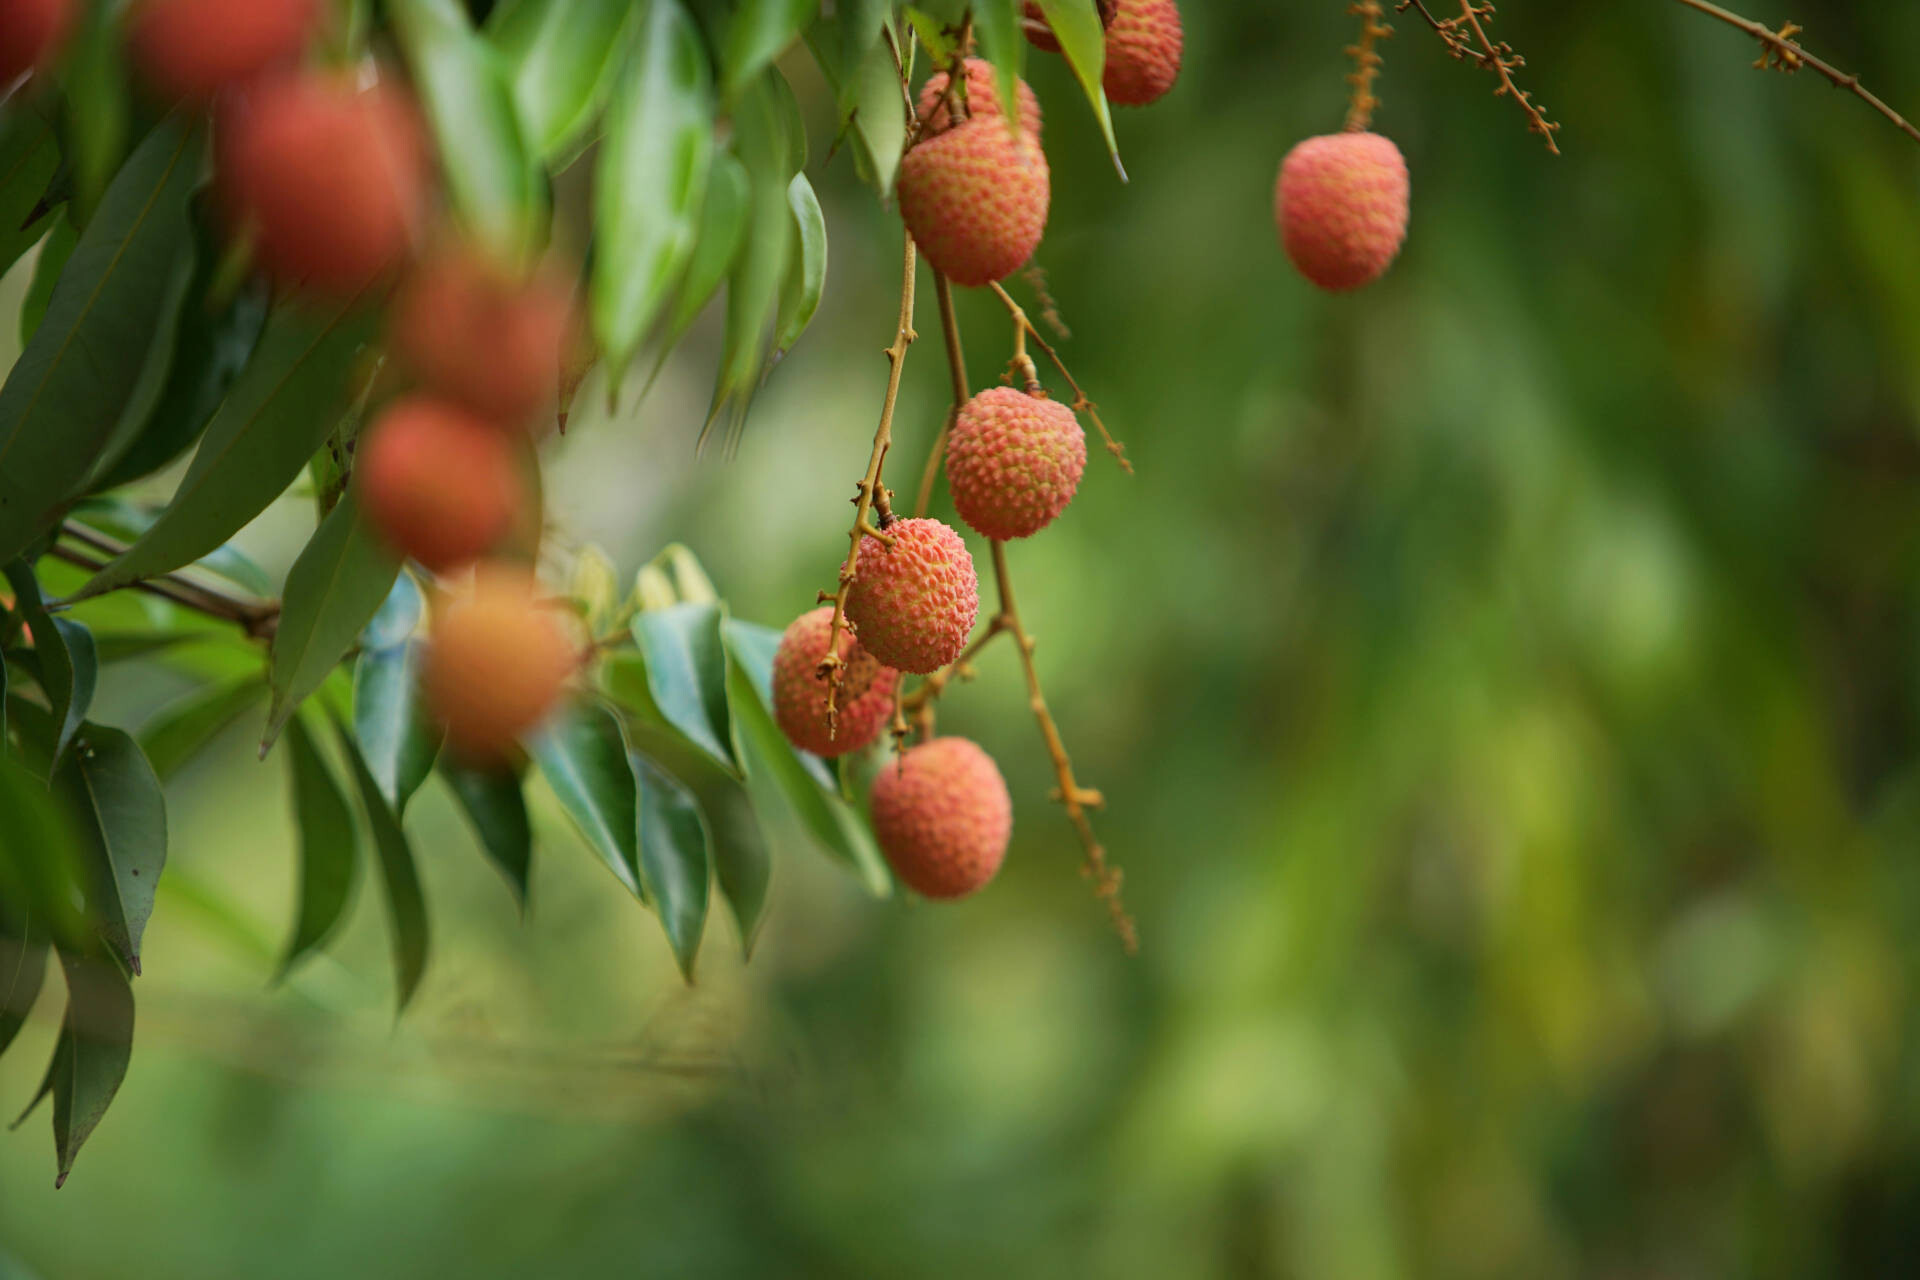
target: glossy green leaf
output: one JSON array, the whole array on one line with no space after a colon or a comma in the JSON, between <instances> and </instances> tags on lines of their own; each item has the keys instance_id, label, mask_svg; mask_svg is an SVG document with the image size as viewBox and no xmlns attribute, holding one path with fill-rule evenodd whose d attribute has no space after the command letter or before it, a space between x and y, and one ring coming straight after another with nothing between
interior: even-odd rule
<instances>
[{"instance_id":1,"label":"glossy green leaf","mask_svg":"<svg viewBox=\"0 0 1920 1280\"><path fill-rule=\"evenodd\" d=\"M728 772L738 774L740 768L732 753L726 682L726 653L722 636L723 609L714 603L688 603L639 612L632 623L632 634L639 649L652 702L666 722Z\"/></svg>"},{"instance_id":2,"label":"glossy green leaf","mask_svg":"<svg viewBox=\"0 0 1920 1280\"><path fill-rule=\"evenodd\" d=\"M973 0L971 8L980 55L996 68L997 87L1004 119L1010 122L1018 120L1017 87L1024 74L1025 55L1028 43L1021 29L1021 0ZM1101 54L1104 61L1104 40Z\"/></svg>"},{"instance_id":3,"label":"glossy green leaf","mask_svg":"<svg viewBox=\"0 0 1920 1280\"><path fill-rule=\"evenodd\" d=\"M644 901L638 850L638 790L628 759L628 747L618 718L602 705L584 701L568 707L530 746L530 753L554 794L595 853L622 884Z\"/></svg>"},{"instance_id":4,"label":"glossy green leaf","mask_svg":"<svg viewBox=\"0 0 1920 1280\"><path fill-rule=\"evenodd\" d=\"M0 274L4 274L22 254L48 232L53 212L43 199L60 163L57 136L43 114L23 95L17 94L0 108Z\"/></svg>"},{"instance_id":5,"label":"glossy green leaf","mask_svg":"<svg viewBox=\"0 0 1920 1280\"><path fill-rule=\"evenodd\" d=\"M865 164L867 178L883 199L891 197L907 134L907 122L900 92L898 74L890 51L883 46L868 50L865 60L856 70L853 91L857 99L853 127Z\"/></svg>"},{"instance_id":6,"label":"glossy green leaf","mask_svg":"<svg viewBox=\"0 0 1920 1280\"><path fill-rule=\"evenodd\" d=\"M130 1058L134 1025L134 1002L127 976L110 960L75 956L62 950L61 959L68 989L68 1006L49 1069L28 1111L49 1094L53 1099L53 1125L57 1162L56 1188L63 1186L73 1168L78 1152L100 1123L123 1081Z\"/></svg>"},{"instance_id":7,"label":"glossy green leaf","mask_svg":"<svg viewBox=\"0 0 1920 1280\"><path fill-rule=\"evenodd\" d=\"M339 739L349 761L364 812L372 834L386 903L396 975L398 1011L403 1012L415 993L425 970L430 944L426 906L412 848L398 817L362 756L353 735L344 725L336 723Z\"/></svg>"},{"instance_id":8,"label":"glossy green leaf","mask_svg":"<svg viewBox=\"0 0 1920 1280\"><path fill-rule=\"evenodd\" d=\"M16 562L5 570L15 596L15 608L33 634L39 681L51 709L52 737L47 746L51 769L59 764L89 710L96 685L98 660L90 630L68 619L51 617L45 609L39 581L24 564Z\"/></svg>"},{"instance_id":9,"label":"glossy green leaf","mask_svg":"<svg viewBox=\"0 0 1920 1280\"><path fill-rule=\"evenodd\" d=\"M818 14L820 0L740 0L728 21L721 61L724 96L730 101L736 100L748 85L797 39Z\"/></svg>"},{"instance_id":10,"label":"glossy green leaf","mask_svg":"<svg viewBox=\"0 0 1920 1280\"><path fill-rule=\"evenodd\" d=\"M366 624L360 638L361 647L368 649L383 649L401 645L416 635L425 616L425 597L412 574L403 571L395 580L386 598Z\"/></svg>"},{"instance_id":11,"label":"glossy green leaf","mask_svg":"<svg viewBox=\"0 0 1920 1280\"><path fill-rule=\"evenodd\" d=\"M200 175L200 133L177 119L154 131L116 175L97 215L86 228L52 293L45 319L0 388L0 560L12 559L54 522L63 503L85 477L135 391L151 340L175 283L176 261L188 240L187 200Z\"/></svg>"},{"instance_id":12,"label":"glossy green leaf","mask_svg":"<svg viewBox=\"0 0 1920 1280\"><path fill-rule=\"evenodd\" d=\"M389 0L388 12L436 138L453 203L463 222L485 243L512 259L530 261L546 238L548 193L545 175L536 154L523 139L513 89L498 51L474 31L456 0Z\"/></svg>"},{"instance_id":13,"label":"glossy green leaf","mask_svg":"<svg viewBox=\"0 0 1920 1280\"><path fill-rule=\"evenodd\" d=\"M1060 45L1061 50L1093 109L1117 172L1124 182L1127 176L1121 164L1110 111L1103 86L1105 63L1105 28L1101 22L1095 0L1038 0L1042 12Z\"/></svg>"},{"instance_id":14,"label":"glossy green leaf","mask_svg":"<svg viewBox=\"0 0 1920 1280\"><path fill-rule=\"evenodd\" d=\"M636 754L630 759L639 790L640 875L658 914L684 977L690 982L708 911L711 853L711 839L697 799L687 787L646 758Z\"/></svg>"},{"instance_id":15,"label":"glossy green leaf","mask_svg":"<svg viewBox=\"0 0 1920 1280\"><path fill-rule=\"evenodd\" d=\"M223 731L255 707L267 695L267 687L256 672L214 681L161 708L140 732L140 744L160 781L166 782Z\"/></svg>"},{"instance_id":16,"label":"glossy green leaf","mask_svg":"<svg viewBox=\"0 0 1920 1280\"><path fill-rule=\"evenodd\" d=\"M127 552L105 567L74 598L82 599L180 568L213 551L267 507L291 484L345 413L349 377L359 350L376 328L378 316L347 304L316 313L292 302L277 309L267 323L257 351L215 415L186 474L165 511Z\"/></svg>"},{"instance_id":17,"label":"glossy green leaf","mask_svg":"<svg viewBox=\"0 0 1920 1280\"><path fill-rule=\"evenodd\" d=\"M639 9L628 0L523 0L497 13L489 23L488 36L504 59L524 140L536 156L551 163L571 153L591 127L621 66L625 27Z\"/></svg>"},{"instance_id":18,"label":"glossy green leaf","mask_svg":"<svg viewBox=\"0 0 1920 1280\"><path fill-rule=\"evenodd\" d=\"M831 24L823 20L814 30L830 27L831 49L822 60L823 68L831 67L829 74L834 83L840 120L843 127L861 107L859 71L876 51L891 69L893 58L881 40L891 17L890 0L838 0ZM893 92L898 100L898 78L893 75Z\"/></svg>"},{"instance_id":19,"label":"glossy green leaf","mask_svg":"<svg viewBox=\"0 0 1920 1280\"><path fill-rule=\"evenodd\" d=\"M596 236L590 306L593 330L612 372L623 370L689 258L707 187L713 144L713 104L706 53L698 32L677 0L654 0L644 18L635 24L629 63L607 110L606 133L595 175Z\"/></svg>"},{"instance_id":20,"label":"glossy green leaf","mask_svg":"<svg viewBox=\"0 0 1920 1280\"><path fill-rule=\"evenodd\" d=\"M321 523L288 573L280 621L272 643L270 678L273 700L261 749L265 753L289 715L317 688L392 593L401 564L361 514L356 491L349 489Z\"/></svg>"},{"instance_id":21,"label":"glossy green leaf","mask_svg":"<svg viewBox=\"0 0 1920 1280\"><path fill-rule=\"evenodd\" d=\"M119 729L83 723L67 759L56 769L52 782L74 816L89 909L110 947L136 976L141 972L139 949L166 857L167 833L164 795L159 778L132 737Z\"/></svg>"},{"instance_id":22,"label":"glossy green leaf","mask_svg":"<svg viewBox=\"0 0 1920 1280\"><path fill-rule=\"evenodd\" d=\"M466 767L443 757L438 768L469 820L486 854L507 879L517 901L525 908L532 850L531 826L523 794L523 780L517 771L510 769L487 770Z\"/></svg>"},{"instance_id":23,"label":"glossy green leaf","mask_svg":"<svg viewBox=\"0 0 1920 1280\"><path fill-rule=\"evenodd\" d=\"M353 727L364 765L396 817L403 814L409 800L430 773L440 748L441 733L426 711L419 690L418 670L423 647L418 641L396 646L364 649L356 663L353 684Z\"/></svg>"},{"instance_id":24,"label":"glossy green leaf","mask_svg":"<svg viewBox=\"0 0 1920 1280\"><path fill-rule=\"evenodd\" d=\"M357 837L348 800L326 762L304 716L295 716L287 723L286 744L296 824L299 834L299 893L296 920L280 966L282 976L327 938L345 914L357 874Z\"/></svg>"},{"instance_id":25,"label":"glossy green leaf","mask_svg":"<svg viewBox=\"0 0 1920 1280\"><path fill-rule=\"evenodd\" d=\"M77 245L79 232L65 216L54 218L40 246L27 292L21 304L19 323L20 344L23 348L30 344L44 318L54 287Z\"/></svg>"},{"instance_id":26,"label":"glossy green leaf","mask_svg":"<svg viewBox=\"0 0 1920 1280\"><path fill-rule=\"evenodd\" d=\"M777 362L793 347L817 311L824 289L827 267L827 237L824 215L813 187L803 172L794 176L788 188L788 201L795 227L797 252L793 256L780 293L773 360Z\"/></svg>"}]
</instances>

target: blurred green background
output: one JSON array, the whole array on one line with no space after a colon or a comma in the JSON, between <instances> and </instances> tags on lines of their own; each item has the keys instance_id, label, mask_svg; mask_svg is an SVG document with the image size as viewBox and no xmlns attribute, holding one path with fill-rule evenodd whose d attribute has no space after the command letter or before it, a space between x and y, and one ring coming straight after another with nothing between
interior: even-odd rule
<instances>
[{"instance_id":1,"label":"blurred green background","mask_svg":"<svg viewBox=\"0 0 1920 1280\"><path fill-rule=\"evenodd\" d=\"M769 923L750 967L717 913L693 988L679 985L664 941L547 805L525 924L436 783L413 809L437 946L421 996L395 1027L381 912L364 885L346 936L281 990L266 987L293 904L291 836L282 766L253 764L248 726L171 786L172 859L149 935L132 1073L66 1189L56 1194L43 1116L0 1140L0 1273L71 1278L358 1275L1676 1277L1912 1275L1920 1223L1920 148L1822 81L1754 73L1751 43L1668 0L1586 6L1515 0L1498 17L1562 135L1558 160L1409 14L1395 19L1376 124L1407 152L1416 190L1410 243L1387 280L1355 298L1317 295L1289 270L1270 224L1273 173L1293 141L1340 125L1351 18L1323 4L1187 5L1187 69L1169 100L1118 120L1132 185L1118 185L1063 68L1035 55L1055 184L1040 262L1073 334L1061 347L1139 466L1131 479L1097 456L1067 518L1010 554L1045 680L1126 884L1144 948L1126 960L1083 882L1009 650L995 649L941 719L994 751L1016 796L1015 845L999 882L959 907L877 902L804 846L780 850ZM823 317L769 384L735 459L693 456L716 347L707 330L635 418L581 423L553 450L548 474L563 538L602 543L628 571L672 538L691 544L741 615L781 625L831 581L884 381L899 236L838 156L823 169L833 257ZM1920 5L1801 3L1810 45L1920 111ZM908 490L948 399L930 296L904 389L894 484ZM961 299L974 383L997 377L1011 333L992 299ZM177 687L150 668L116 668L97 716L132 724ZM30 1097L52 1038L53 999L0 1069L0 1105ZM306 503L284 502L243 540L282 567L311 526ZM832 110L805 60L790 62L823 167Z\"/></svg>"}]
</instances>

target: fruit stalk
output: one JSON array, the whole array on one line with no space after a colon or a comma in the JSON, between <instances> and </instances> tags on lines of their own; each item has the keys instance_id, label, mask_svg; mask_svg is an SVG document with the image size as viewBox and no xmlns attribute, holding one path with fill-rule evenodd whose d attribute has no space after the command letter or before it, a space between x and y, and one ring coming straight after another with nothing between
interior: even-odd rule
<instances>
[{"instance_id":1,"label":"fruit stalk","mask_svg":"<svg viewBox=\"0 0 1920 1280\"><path fill-rule=\"evenodd\" d=\"M1105 443L1105 447L1126 473L1133 474L1133 468L1124 451L1124 445L1115 439L1099 416L1096 408L1052 345L1044 338L1023 309L998 282L989 286L1007 309L1017 329L1044 354L1068 384L1074 395L1072 408L1092 421Z\"/></svg>"},{"instance_id":2,"label":"fruit stalk","mask_svg":"<svg viewBox=\"0 0 1920 1280\"><path fill-rule=\"evenodd\" d=\"M1358 41L1346 50L1355 62L1355 70L1347 76L1351 89L1350 105L1345 124L1346 130L1354 132L1366 131L1370 126L1373 112L1381 104L1372 89L1383 61L1375 46L1377 41L1392 36L1392 28L1382 21L1383 11L1379 0L1358 0L1349 7L1349 13L1362 19Z\"/></svg>"}]
</instances>

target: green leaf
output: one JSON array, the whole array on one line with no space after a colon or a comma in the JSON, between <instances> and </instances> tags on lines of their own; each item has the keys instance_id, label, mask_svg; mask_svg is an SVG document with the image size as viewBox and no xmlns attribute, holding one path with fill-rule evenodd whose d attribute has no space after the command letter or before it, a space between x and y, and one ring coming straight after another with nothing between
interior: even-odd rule
<instances>
[{"instance_id":1,"label":"green leaf","mask_svg":"<svg viewBox=\"0 0 1920 1280\"><path fill-rule=\"evenodd\" d=\"M1028 43L1021 28L1021 0L973 0L971 8L981 56L995 67L998 93L1005 120L1011 123L1018 119L1017 90L1024 73L1025 55ZM1101 55L1104 61L1104 36Z\"/></svg>"},{"instance_id":2,"label":"green leaf","mask_svg":"<svg viewBox=\"0 0 1920 1280\"><path fill-rule=\"evenodd\" d=\"M870 50L857 70L853 88L857 101L853 127L867 166L869 180L883 199L890 197L905 144L907 125L897 71L890 51L883 46Z\"/></svg>"},{"instance_id":3,"label":"green leaf","mask_svg":"<svg viewBox=\"0 0 1920 1280\"><path fill-rule=\"evenodd\" d=\"M264 755L290 714L319 686L392 593L401 564L361 515L356 491L350 488L325 518L288 573L279 625L272 643L270 677L273 699L261 748Z\"/></svg>"},{"instance_id":4,"label":"green leaf","mask_svg":"<svg viewBox=\"0 0 1920 1280\"><path fill-rule=\"evenodd\" d=\"M403 1012L413 996L424 973L429 949L429 933L425 902L412 849L396 812L391 808L347 727L336 722L336 729L354 775L363 810L372 832L387 906L397 981L397 1012Z\"/></svg>"},{"instance_id":5,"label":"green leaf","mask_svg":"<svg viewBox=\"0 0 1920 1280\"><path fill-rule=\"evenodd\" d=\"M200 172L200 134L177 119L155 130L116 176L96 217L85 229L49 300L46 317L0 389L0 560L11 560L57 519L60 508L92 468L135 390L153 335L174 285L176 261L188 238L187 201Z\"/></svg>"},{"instance_id":6,"label":"green leaf","mask_svg":"<svg viewBox=\"0 0 1920 1280\"><path fill-rule=\"evenodd\" d=\"M48 231L51 211L44 197L60 163L57 137L46 119L24 95L17 93L0 108L0 274L4 274L20 256Z\"/></svg>"},{"instance_id":7,"label":"green leaf","mask_svg":"<svg viewBox=\"0 0 1920 1280\"><path fill-rule=\"evenodd\" d=\"M389 0L388 12L436 138L453 203L465 224L485 243L511 260L530 261L546 236L548 191L544 171L521 135L514 94L498 51L474 31L455 0Z\"/></svg>"},{"instance_id":8,"label":"green leaf","mask_svg":"<svg viewBox=\"0 0 1920 1280\"><path fill-rule=\"evenodd\" d=\"M724 96L731 102L799 36L819 13L819 0L741 0L728 23L721 62Z\"/></svg>"},{"instance_id":9,"label":"green leaf","mask_svg":"<svg viewBox=\"0 0 1920 1280\"><path fill-rule=\"evenodd\" d=\"M701 227L660 340L655 361L641 394L650 390L671 353L709 301L715 296L734 262L747 221L749 185L744 167L728 152L715 155L701 214Z\"/></svg>"},{"instance_id":10,"label":"green leaf","mask_svg":"<svg viewBox=\"0 0 1920 1280\"><path fill-rule=\"evenodd\" d=\"M257 673L251 672L210 683L161 708L140 732L140 744L160 781L167 782L189 761L226 728L236 722L266 696L267 687Z\"/></svg>"},{"instance_id":11,"label":"green leaf","mask_svg":"<svg viewBox=\"0 0 1920 1280\"><path fill-rule=\"evenodd\" d=\"M361 636L361 646L366 649L384 649L401 645L417 634L425 614L425 600L418 584L410 573L402 572L395 580L386 598L366 624Z\"/></svg>"},{"instance_id":12,"label":"green leaf","mask_svg":"<svg viewBox=\"0 0 1920 1280\"><path fill-rule=\"evenodd\" d=\"M89 581L73 599L83 599L180 568L215 549L262 511L291 484L346 411L345 391L357 354L376 328L378 315L346 304L317 314L296 302L280 307L268 321L256 353L214 417L187 472L164 512L130 549Z\"/></svg>"},{"instance_id":13,"label":"green leaf","mask_svg":"<svg viewBox=\"0 0 1920 1280\"><path fill-rule=\"evenodd\" d=\"M296 716L287 723L286 741L295 816L300 836L299 898L296 921L279 970L282 976L326 939L345 914L357 872L357 838L348 800L325 761L304 717Z\"/></svg>"},{"instance_id":14,"label":"green leaf","mask_svg":"<svg viewBox=\"0 0 1920 1280\"><path fill-rule=\"evenodd\" d=\"M67 217L55 217L41 245L28 290L22 302L19 320L20 343L23 348L29 345L43 320L54 288L78 242L79 232Z\"/></svg>"},{"instance_id":15,"label":"green leaf","mask_svg":"<svg viewBox=\"0 0 1920 1280\"><path fill-rule=\"evenodd\" d=\"M552 791L596 855L633 894L645 901L640 874L638 843L638 789L628 758L628 749L618 717L595 702L582 701L567 708L531 745L530 752Z\"/></svg>"},{"instance_id":16,"label":"green leaf","mask_svg":"<svg viewBox=\"0 0 1920 1280\"><path fill-rule=\"evenodd\" d=\"M750 788L758 784L750 777L747 786L724 780L697 788L702 809L711 830L714 878L735 919L741 938L743 953L750 957L764 916L771 880L772 864L756 802L751 797Z\"/></svg>"},{"instance_id":17,"label":"green leaf","mask_svg":"<svg viewBox=\"0 0 1920 1280\"><path fill-rule=\"evenodd\" d=\"M100 0L84 7L85 13L72 39L64 75L69 162L73 170L75 197L83 226L89 219L120 162L127 142L129 123L129 78L122 51L123 43L119 20L125 0Z\"/></svg>"},{"instance_id":18,"label":"green leaf","mask_svg":"<svg viewBox=\"0 0 1920 1280\"><path fill-rule=\"evenodd\" d=\"M38 677L51 709L52 736L47 745L50 771L60 763L91 706L97 677L97 657L91 633L83 625L47 614L37 577L23 563L14 563L5 571L15 593L16 609L33 634Z\"/></svg>"},{"instance_id":19,"label":"green leaf","mask_svg":"<svg viewBox=\"0 0 1920 1280\"><path fill-rule=\"evenodd\" d=\"M488 770L465 767L443 757L438 769L469 819L487 856L505 875L518 903L525 908L532 850L531 828L519 774L511 769Z\"/></svg>"},{"instance_id":20,"label":"green leaf","mask_svg":"<svg viewBox=\"0 0 1920 1280\"><path fill-rule=\"evenodd\" d=\"M690 982L708 911L711 852L711 839L696 797L683 784L644 757L634 753L630 760L639 789L640 876L655 907L684 977Z\"/></svg>"},{"instance_id":21,"label":"green leaf","mask_svg":"<svg viewBox=\"0 0 1920 1280\"><path fill-rule=\"evenodd\" d=\"M110 947L136 976L140 973L139 947L165 860L167 840L164 794L158 777L133 738L122 730L84 723L67 760L56 770L52 781L74 815L89 908Z\"/></svg>"},{"instance_id":22,"label":"green leaf","mask_svg":"<svg viewBox=\"0 0 1920 1280\"><path fill-rule=\"evenodd\" d=\"M0 840L0 924L8 924L18 935L81 951L96 944L94 936L78 907L82 897L78 844L69 815L45 781L19 758L0 759L0 815L4 815L4 840ZM27 712L45 719L45 711L24 702L13 707L16 713ZM24 1015L24 1005L13 1010Z\"/></svg>"},{"instance_id":23,"label":"green leaf","mask_svg":"<svg viewBox=\"0 0 1920 1280\"><path fill-rule=\"evenodd\" d=\"M69 519L129 543L135 541L151 527L164 509L143 507L112 495L97 495L81 499L69 511ZM204 571L229 582L256 596L264 598L273 595L273 584L262 567L233 543L224 543L193 562L191 568Z\"/></svg>"},{"instance_id":24,"label":"green leaf","mask_svg":"<svg viewBox=\"0 0 1920 1280\"><path fill-rule=\"evenodd\" d=\"M833 51L823 63L823 69L831 61L830 78L834 80L840 122L843 127L862 106L860 70L876 51L889 68L890 86L897 102L899 92L897 76L892 72L892 56L882 43L882 36L891 17L891 3L887 0L839 0L832 25Z\"/></svg>"},{"instance_id":25,"label":"green leaf","mask_svg":"<svg viewBox=\"0 0 1920 1280\"><path fill-rule=\"evenodd\" d=\"M418 641L396 646L364 649L356 663L353 686L354 731L366 769L396 816L403 815L406 805L430 773L440 748L440 731L426 711L419 692L418 670L423 647Z\"/></svg>"},{"instance_id":26,"label":"green leaf","mask_svg":"<svg viewBox=\"0 0 1920 1280\"><path fill-rule=\"evenodd\" d=\"M112 962L79 957L60 952L69 993L67 1010L48 1072L29 1110L50 1093L54 1100L53 1125L58 1169L56 1188L64 1185L81 1147L98 1126L123 1081L130 1058L134 1023L134 1000L126 975Z\"/></svg>"},{"instance_id":27,"label":"green leaf","mask_svg":"<svg viewBox=\"0 0 1920 1280\"><path fill-rule=\"evenodd\" d=\"M505 62L523 137L535 155L550 163L570 154L587 131L605 100L621 62L625 29L637 7L625 0L522 0L490 20L488 35Z\"/></svg>"},{"instance_id":28,"label":"green leaf","mask_svg":"<svg viewBox=\"0 0 1920 1280\"><path fill-rule=\"evenodd\" d=\"M631 62L608 108L606 133L595 175L596 236L591 289L591 316L594 332L613 375L625 369L656 312L687 262L706 191L713 144L713 104L706 53L698 32L676 0L656 0L634 30Z\"/></svg>"},{"instance_id":29,"label":"green leaf","mask_svg":"<svg viewBox=\"0 0 1920 1280\"><path fill-rule=\"evenodd\" d=\"M722 638L722 608L714 603L687 603L638 613L630 628L642 658L649 695L664 720L726 771L738 777L741 769L732 752L726 684L726 653Z\"/></svg>"},{"instance_id":30,"label":"green leaf","mask_svg":"<svg viewBox=\"0 0 1920 1280\"><path fill-rule=\"evenodd\" d=\"M11 937L0 931L0 1056L4 1054L24 1025L43 985L47 954L47 946L33 935L33 921L29 918L19 936Z\"/></svg>"},{"instance_id":31,"label":"green leaf","mask_svg":"<svg viewBox=\"0 0 1920 1280\"><path fill-rule=\"evenodd\" d=\"M1116 170L1124 182L1127 176L1120 160L1109 107L1103 87L1105 60L1105 31L1094 0L1038 0L1042 12L1060 45L1061 50L1093 109Z\"/></svg>"},{"instance_id":32,"label":"green leaf","mask_svg":"<svg viewBox=\"0 0 1920 1280\"><path fill-rule=\"evenodd\" d=\"M827 240L824 216L814 189L804 173L795 175L788 187L788 201L795 226L798 252L793 258L780 295L773 360L777 362L792 348L817 311L824 288L827 266Z\"/></svg>"}]
</instances>

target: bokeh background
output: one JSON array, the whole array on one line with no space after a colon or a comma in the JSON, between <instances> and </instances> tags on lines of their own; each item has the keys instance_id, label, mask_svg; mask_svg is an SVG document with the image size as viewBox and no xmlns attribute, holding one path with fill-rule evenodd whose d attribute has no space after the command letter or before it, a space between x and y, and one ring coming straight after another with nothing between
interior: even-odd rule
<instances>
[{"instance_id":1,"label":"bokeh background","mask_svg":"<svg viewBox=\"0 0 1920 1280\"><path fill-rule=\"evenodd\" d=\"M1084 777L1111 798L1100 821L1141 928L1142 954L1125 959L1088 892L1006 647L949 698L942 726L983 740L1009 775L1018 819L1006 873L961 907L878 902L797 841L779 850L770 923L749 966L717 914L692 988L679 985L663 940L545 803L527 921L433 783L412 812L437 944L420 998L395 1026L380 906L363 887L347 934L281 989L266 987L293 906L291 832L282 766L254 764L248 725L169 788L174 850L150 933L135 1059L122 1096L58 1194L43 1117L0 1139L0 1272L46 1278L405 1275L1810 1277L1913 1274L1920 1222L1920 148L1822 81L1755 73L1750 42L1672 2L1502 4L1497 30L1528 56L1525 80L1564 127L1557 159L1409 14L1388 46L1378 126L1401 143L1415 176L1413 235L1390 277L1358 297L1319 296L1289 271L1271 228L1271 181L1289 145L1340 125L1351 18L1322 4L1187 5L1187 71L1168 101L1118 120L1132 185L1118 185L1064 70L1035 56L1054 174L1053 221L1038 259L1073 334L1060 345L1139 465L1130 479L1098 456L1068 517L1010 555L1048 689ZM810 113L833 245L826 309L767 389L734 458L693 455L715 344L703 330L638 414L580 423L554 451L549 477L562 538L602 544L628 572L673 538L691 544L741 615L781 625L831 580L885 377L899 230L827 152L831 110L805 60L789 64ZM1801 3L1813 47L1920 111L1920 5ZM905 384L894 483L908 489L948 397L929 297ZM150 668L116 668L100 716L132 724L185 682ZM974 383L997 377L1011 332L990 298L961 303ZM0 1104L30 1097L53 1033L54 1000L0 1069ZM244 536L263 561L284 566L310 524L307 504L286 502Z\"/></svg>"}]
</instances>

